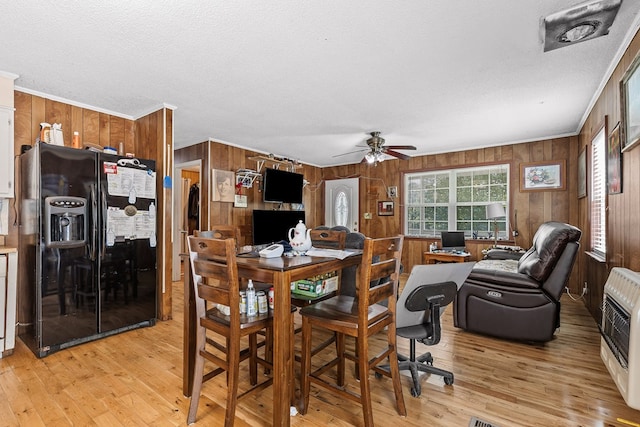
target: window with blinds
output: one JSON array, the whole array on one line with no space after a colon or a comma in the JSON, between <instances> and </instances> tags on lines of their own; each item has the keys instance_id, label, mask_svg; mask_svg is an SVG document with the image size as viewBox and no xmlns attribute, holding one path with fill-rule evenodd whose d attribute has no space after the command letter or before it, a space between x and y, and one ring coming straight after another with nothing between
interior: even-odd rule
<instances>
[{"instance_id":1,"label":"window with blinds","mask_svg":"<svg viewBox=\"0 0 640 427\"><path fill-rule=\"evenodd\" d=\"M590 204L591 234L590 248L592 252L604 258L606 254L606 149L605 128L603 127L594 138L591 145L591 181Z\"/></svg>"}]
</instances>

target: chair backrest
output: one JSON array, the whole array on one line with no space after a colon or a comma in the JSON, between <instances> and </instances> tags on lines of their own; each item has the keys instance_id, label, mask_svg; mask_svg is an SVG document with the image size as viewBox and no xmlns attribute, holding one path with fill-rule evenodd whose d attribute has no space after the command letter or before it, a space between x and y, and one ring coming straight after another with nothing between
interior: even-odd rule
<instances>
[{"instance_id":1,"label":"chair backrest","mask_svg":"<svg viewBox=\"0 0 640 427\"><path fill-rule=\"evenodd\" d=\"M239 324L239 286L235 250L236 241L232 238L224 239L216 239L188 236L188 243L191 265L194 276L194 294L196 298L196 307L199 317L204 316L204 301L220 304L230 307L232 325L236 316L235 322Z\"/></svg>"},{"instance_id":2,"label":"chair backrest","mask_svg":"<svg viewBox=\"0 0 640 427\"><path fill-rule=\"evenodd\" d=\"M408 296L404 306L406 310L417 312L419 311L424 312L424 321L417 330L421 331L419 336L413 335L413 338L427 345L435 345L440 341L441 335L441 327L440 316L443 308L454 300L457 289L456 283L451 281L436 283L421 286L413 290Z\"/></svg>"},{"instance_id":3,"label":"chair backrest","mask_svg":"<svg viewBox=\"0 0 640 427\"><path fill-rule=\"evenodd\" d=\"M317 248L340 249L345 249L346 236L348 234L344 231L333 230L327 229L312 229L310 232L310 236L313 246Z\"/></svg>"},{"instance_id":4,"label":"chair backrest","mask_svg":"<svg viewBox=\"0 0 640 427\"><path fill-rule=\"evenodd\" d=\"M532 247L518 260L518 272L529 276L535 280L541 282L545 281L555 266L560 256L569 242L578 242L582 232L577 228L568 224L556 222L547 222L540 225L534 236Z\"/></svg>"},{"instance_id":5,"label":"chair backrest","mask_svg":"<svg viewBox=\"0 0 640 427\"><path fill-rule=\"evenodd\" d=\"M211 226L209 230L194 230L194 236L199 237L219 239L223 239L232 238L236 240L237 245L241 237L239 227L232 225L215 225Z\"/></svg>"},{"instance_id":6,"label":"chair backrest","mask_svg":"<svg viewBox=\"0 0 640 427\"><path fill-rule=\"evenodd\" d=\"M397 329L430 323L428 308L428 301L441 296L447 298L438 301L441 309L437 316L442 314L446 305L450 303L449 296L453 299L457 291L468 277L476 262L466 262L464 263L449 263L418 265L414 266L398 300L396 323ZM455 287L451 288L446 283L453 283Z\"/></svg>"},{"instance_id":7,"label":"chair backrest","mask_svg":"<svg viewBox=\"0 0 640 427\"><path fill-rule=\"evenodd\" d=\"M359 323L359 328L367 328L369 306L388 300L388 310L395 315L396 309L397 291L399 282L401 258L404 236L400 235L395 237L372 239L367 237L364 242L362 261L359 267L359 278L356 284L356 298L358 299ZM377 284L371 286L372 282Z\"/></svg>"},{"instance_id":8,"label":"chair backrest","mask_svg":"<svg viewBox=\"0 0 640 427\"><path fill-rule=\"evenodd\" d=\"M342 270L341 281L339 292L341 295L356 296L356 288L357 266L350 266ZM350 249L363 249L365 239L366 239L365 235L359 232L349 232L346 236L345 248Z\"/></svg>"},{"instance_id":9,"label":"chair backrest","mask_svg":"<svg viewBox=\"0 0 640 427\"><path fill-rule=\"evenodd\" d=\"M559 297L557 293L562 291L571 271L575 254L569 257L571 261L559 263L567 249L571 253L577 250L582 231L571 225L558 222L547 222L540 225L534 236L532 246L518 261L518 273L524 274L539 282L545 288L551 285L549 290L555 299ZM547 284L549 278L553 278L553 283ZM559 277L561 284L557 286ZM564 267L559 270L555 267Z\"/></svg>"}]
</instances>

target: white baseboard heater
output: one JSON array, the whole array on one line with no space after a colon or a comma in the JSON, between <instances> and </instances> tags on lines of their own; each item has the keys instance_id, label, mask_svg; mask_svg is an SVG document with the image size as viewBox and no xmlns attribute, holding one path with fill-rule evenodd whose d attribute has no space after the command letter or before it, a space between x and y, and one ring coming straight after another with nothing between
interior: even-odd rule
<instances>
[{"instance_id":1,"label":"white baseboard heater","mask_svg":"<svg viewBox=\"0 0 640 427\"><path fill-rule=\"evenodd\" d=\"M617 386L627 405L635 409L640 409L640 273L625 268L617 267L612 269L605 285L602 309L601 340L601 357Z\"/></svg>"}]
</instances>

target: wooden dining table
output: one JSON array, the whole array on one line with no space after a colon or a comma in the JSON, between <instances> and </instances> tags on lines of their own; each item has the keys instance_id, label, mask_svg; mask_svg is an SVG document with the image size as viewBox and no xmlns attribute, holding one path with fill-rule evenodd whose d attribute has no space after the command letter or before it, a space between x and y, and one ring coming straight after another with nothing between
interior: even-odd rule
<instances>
[{"instance_id":1,"label":"wooden dining table","mask_svg":"<svg viewBox=\"0 0 640 427\"><path fill-rule=\"evenodd\" d=\"M343 259L305 256L266 258L251 258L237 257L238 273L240 278L249 279L260 282L273 284L274 292L273 329L273 426L290 426L290 410L294 403L295 380L293 372L294 350L293 319L291 315L291 282L334 271L341 271L343 268L361 264L362 252L357 252ZM195 366L196 326L195 297L191 270L187 255L186 260L189 268L184 277L184 296L183 383L183 395L191 397L193 371Z\"/></svg>"}]
</instances>

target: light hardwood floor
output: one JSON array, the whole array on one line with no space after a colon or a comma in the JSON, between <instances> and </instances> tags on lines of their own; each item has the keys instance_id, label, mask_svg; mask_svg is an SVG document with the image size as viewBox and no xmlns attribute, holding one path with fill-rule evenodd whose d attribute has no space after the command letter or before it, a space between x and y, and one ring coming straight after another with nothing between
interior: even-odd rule
<instances>
[{"instance_id":1,"label":"light hardwood floor","mask_svg":"<svg viewBox=\"0 0 640 427\"><path fill-rule=\"evenodd\" d=\"M562 325L555 339L545 345L529 345L493 339L464 332L453 327L451 305L443 315L443 339L439 345L431 347L418 345L419 353L430 350L435 358L434 364L455 373L455 383L446 387L440 377L429 377L423 382L421 398L412 398L409 391L410 377L403 378L408 417L400 418L396 414L390 380L371 378L376 424L382 426L467 426L473 416L502 427L521 426L626 426L618 418L640 423L640 412L627 407L599 357L599 337L597 327L581 301L575 302L565 295L562 299ZM14 354L0 360L0 426L185 426L189 400L182 395L182 282L175 282L173 296L174 320L159 322L154 327L136 330L64 350L38 360L19 339ZM297 415L291 418L291 426L341 426L362 425L360 408L351 402L339 400L327 392L313 388L309 411L305 416ZM223 377L205 383L198 413L197 426L223 426L225 386ZM239 401L236 426L267 426L270 422L271 387L258 396L251 395ZM400 339L400 349L406 354L407 341Z\"/></svg>"}]
</instances>

